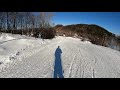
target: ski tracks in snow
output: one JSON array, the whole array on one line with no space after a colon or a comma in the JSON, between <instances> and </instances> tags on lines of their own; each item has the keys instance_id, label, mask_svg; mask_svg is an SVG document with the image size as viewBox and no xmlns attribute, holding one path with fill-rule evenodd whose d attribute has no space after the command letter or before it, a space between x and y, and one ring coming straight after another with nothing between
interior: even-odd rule
<instances>
[{"instance_id":1,"label":"ski tracks in snow","mask_svg":"<svg viewBox=\"0 0 120 90\"><path fill-rule=\"evenodd\" d=\"M57 37L50 42L42 45L30 48L26 48L25 50L21 51L18 53L16 53L18 59L19 58L21 59L17 61L16 60L16 64L11 64L9 68L5 68L5 70L0 72L0 77L5 77L5 78L9 77L10 78L15 77L26 78L53 78L54 70L54 64L55 58L54 54L57 47L60 46L60 47L62 51L62 56L61 56L63 71L64 78L88 78L107 77L120 77L120 68L119 70L120 65L119 59L120 54L117 53L119 52L114 51L115 52L110 52L108 51L113 51L105 48L95 45L82 42L78 39L76 39L68 37ZM116 52L115 57L111 57L111 54ZM108 50L107 54L103 53ZM103 55L105 54L106 56Z\"/></svg>"}]
</instances>

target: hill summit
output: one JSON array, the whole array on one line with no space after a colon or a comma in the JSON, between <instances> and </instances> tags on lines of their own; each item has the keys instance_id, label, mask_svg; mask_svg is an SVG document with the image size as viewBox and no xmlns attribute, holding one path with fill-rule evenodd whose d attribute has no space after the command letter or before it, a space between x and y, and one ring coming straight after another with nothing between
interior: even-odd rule
<instances>
[{"instance_id":1,"label":"hill summit","mask_svg":"<svg viewBox=\"0 0 120 90\"><path fill-rule=\"evenodd\" d=\"M112 47L113 49L113 46L120 46L120 40L118 40L115 34L110 32L104 28L98 25L92 24L75 24L71 25L65 25L67 26L60 25L56 25L55 27L57 34L57 35L61 35L61 36L63 35L73 37L82 38L83 40L86 39L90 41L94 44L95 44L107 47Z\"/></svg>"}]
</instances>

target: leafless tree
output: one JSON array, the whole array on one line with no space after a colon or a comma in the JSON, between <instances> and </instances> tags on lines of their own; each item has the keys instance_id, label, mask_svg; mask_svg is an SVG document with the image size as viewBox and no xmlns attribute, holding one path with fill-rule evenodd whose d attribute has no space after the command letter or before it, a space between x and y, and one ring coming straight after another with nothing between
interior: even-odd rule
<instances>
[{"instance_id":1,"label":"leafless tree","mask_svg":"<svg viewBox=\"0 0 120 90\"><path fill-rule=\"evenodd\" d=\"M0 12L0 33L2 29L3 29L5 21L4 12Z\"/></svg>"},{"instance_id":2,"label":"leafless tree","mask_svg":"<svg viewBox=\"0 0 120 90\"><path fill-rule=\"evenodd\" d=\"M52 20L53 14L49 12L37 12L40 14L36 15L35 12L0 12L0 31L3 27L7 32L15 33L19 33L18 32L22 34L25 32L28 36L29 35L36 33L38 31L38 27L40 31L44 30L51 27L53 23L51 22ZM35 30L36 27L36 32Z\"/></svg>"},{"instance_id":3,"label":"leafless tree","mask_svg":"<svg viewBox=\"0 0 120 90\"><path fill-rule=\"evenodd\" d=\"M25 28L24 29L25 25L25 12L19 12L18 19L19 23L19 27L21 31L22 36L23 34L23 32Z\"/></svg>"},{"instance_id":4,"label":"leafless tree","mask_svg":"<svg viewBox=\"0 0 120 90\"><path fill-rule=\"evenodd\" d=\"M53 16L53 14L49 12L50 13L46 12L40 12L40 28L49 28L51 25L51 20Z\"/></svg>"}]
</instances>

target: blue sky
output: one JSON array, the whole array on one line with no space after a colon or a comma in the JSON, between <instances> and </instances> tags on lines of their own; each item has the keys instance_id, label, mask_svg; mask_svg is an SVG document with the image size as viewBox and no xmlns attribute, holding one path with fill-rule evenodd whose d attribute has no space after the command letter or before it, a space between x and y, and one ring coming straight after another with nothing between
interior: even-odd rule
<instances>
[{"instance_id":1,"label":"blue sky","mask_svg":"<svg viewBox=\"0 0 120 90\"><path fill-rule=\"evenodd\" d=\"M54 15L53 20L52 18L53 23L58 24L68 25L73 24L96 24L106 29L111 32L116 34L120 34L120 12L52 12Z\"/></svg>"},{"instance_id":2,"label":"blue sky","mask_svg":"<svg viewBox=\"0 0 120 90\"><path fill-rule=\"evenodd\" d=\"M52 12L54 13L53 22L56 24L61 24L65 25L74 24L96 24L103 27L104 28L111 32L116 34L120 34L120 12Z\"/></svg>"}]
</instances>

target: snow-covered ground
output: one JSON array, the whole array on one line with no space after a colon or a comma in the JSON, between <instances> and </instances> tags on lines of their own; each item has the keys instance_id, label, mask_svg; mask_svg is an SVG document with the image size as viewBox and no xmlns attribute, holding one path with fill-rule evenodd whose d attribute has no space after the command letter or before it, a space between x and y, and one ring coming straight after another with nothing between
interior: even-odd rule
<instances>
[{"instance_id":1,"label":"snow-covered ground","mask_svg":"<svg viewBox=\"0 0 120 90\"><path fill-rule=\"evenodd\" d=\"M112 49L100 46L94 45L87 41L83 42L79 39L74 38L70 37L57 37L51 40L46 40L36 39L32 37L8 34L4 34L0 35L0 78L53 78L56 73L58 77L63 74L64 78L120 78L120 52ZM59 45L62 51L61 57L58 53L58 56L55 56L55 52L58 47ZM60 60L62 61L60 62L56 62ZM62 73L60 72L58 71L62 71ZM60 67L59 68L59 69L56 68Z\"/></svg>"}]
</instances>

